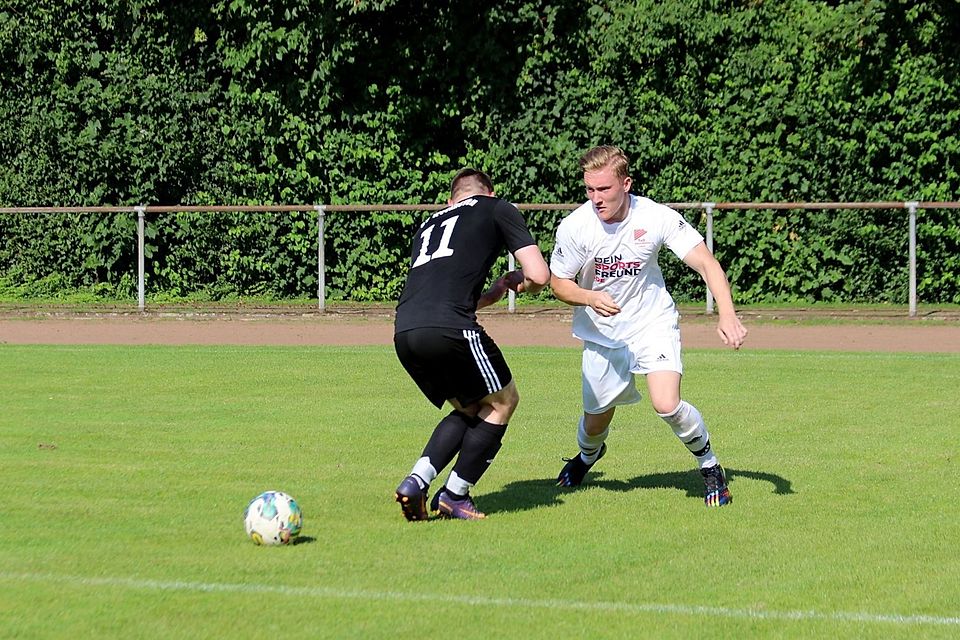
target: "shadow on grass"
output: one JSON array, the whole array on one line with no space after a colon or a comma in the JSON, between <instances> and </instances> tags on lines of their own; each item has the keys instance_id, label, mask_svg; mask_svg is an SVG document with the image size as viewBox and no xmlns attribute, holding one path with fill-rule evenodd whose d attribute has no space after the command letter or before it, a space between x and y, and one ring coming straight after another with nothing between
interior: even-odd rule
<instances>
[{"instance_id":1,"label":"shadow on grass","mask_svg":"<svg viewBox=\"0 0 960 640\"><path fill-rule=\"evenodd\" d=\"M314 543L317 539L315 537L307 536L298 536L291 541L289 545L297 545Z\"/></svg>"},{"instance_id":2,"label":"shadow on grass","mask_svg":"<svg viewBox=\"0 0 960 640\"><path fill-rule=\"evenodd\" d=\"M478 496L479 507L486 513L521 511L541 507L563 505L565 497L573 493L593 488L623 492L644 489L676 489L684 492L688 498L703 500L703 480L696 470L641 475L628 480L606 480L602 472L588 474L583 485L573 488L557 487L555 478L516 481L508 484L498 491ZM777 474L725 468L728 480L735 496L735 481L739 479L750 479L771 483L775 495L789 495L794 493L790 481Z\"/></svg>"}]
</instances>

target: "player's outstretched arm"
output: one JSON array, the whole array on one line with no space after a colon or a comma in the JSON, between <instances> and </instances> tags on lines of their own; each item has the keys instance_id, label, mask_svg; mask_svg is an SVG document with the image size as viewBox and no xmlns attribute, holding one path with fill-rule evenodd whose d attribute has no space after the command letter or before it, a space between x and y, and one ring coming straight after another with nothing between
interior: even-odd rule
<instances>
[{"instance_id":1,"label":"player's outstretched arm","mask_svg":"<svg viewBox=\"0 0 960 640\"><path fill-rule=\"evenodd\" d=\"M477 304L477 310L482 309L496 303L505 295L508 290L507 277L508 274L495 280L492 284L479 298Z\"/></svg>"},{"instance_id":2,"label":"player's outstretched arm","mask_svg":"<svg viewBox=\"0 0 960 640\"><path fill-rule=\"evenodd\" d=\"M701 275L714 298L716 302L718 313L717 333L724 344L736 349L741 348L747 334L747 330L736 315L729 283L722 267L703 242L702 242L684 256L683 261Z\"/></svg>"},{"instance_id":3,"label":"player's outstretched arm","mask_svg":"<svg viewBox=\"0 0 960 640\"><path fill-rule=\"evenodd\" d=\"M576 306L587 306L594 310L598 315L605 317L613 316L620 312L620 308L610 295L606 292L596 291L582 288L575 280L551 275L551 287L556 298L565 303Z\"/></svg>"},{"instance_id":4,"label":"player's outstretched arm","mask_svg":"<svg viewBox=\"0 0 960 640\"><path fill-rule=\"evenodd\" d=\"M518 293L524 293L535 294L542 290L550 281L550 270L537 244L532 244L517 250L513 255L521 268L517 271L511 273L516 275L507 274L509 287Z\"/></svg>"},{"instance_id":5,"label":"player's outstretched arm","mask_svg":"<svg viewBox=\"0 0 960 640\"><path fill-rule=\"evenodd\" d=\"M530 245L518 250L514 255L521 268L507 273L495 281L488 290L483 293L478 301L477 309L481 309L497 302L510 290L520 293L537 293L549 283L550 275L549 269L537 245Z\"/></svg>"}]
</instances>

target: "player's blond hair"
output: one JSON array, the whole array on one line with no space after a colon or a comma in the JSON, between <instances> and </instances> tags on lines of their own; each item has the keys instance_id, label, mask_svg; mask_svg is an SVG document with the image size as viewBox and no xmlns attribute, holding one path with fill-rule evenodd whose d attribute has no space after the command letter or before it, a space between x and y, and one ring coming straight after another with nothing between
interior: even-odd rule
<instances>
[{"instance_id":1,"label":"player's blond hair","mask_svg":"<svg viewBox=\"0 0 960 640\"><path fill-rule=\"evenodd\" d=\"M607 167L612 167L615 171L618 177L622 179L629 177L629 158L619 147L610 145L602 145L591 148L580 158L580 167L585 172L592 172L599 171Z\"/></svg>"}]
</instances>

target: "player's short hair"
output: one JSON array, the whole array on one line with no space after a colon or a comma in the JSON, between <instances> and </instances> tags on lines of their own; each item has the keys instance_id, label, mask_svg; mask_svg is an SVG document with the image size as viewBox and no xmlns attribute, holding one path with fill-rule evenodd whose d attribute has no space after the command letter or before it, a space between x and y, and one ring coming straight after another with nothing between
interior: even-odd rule
<instances>
[{"instance_id":1,"label":"player's short hair","mask_svg":"<svg viewBox=\"0 0 960 640\"><path fill-rule=\"evenodd\" d=\"M602 145L591 148L580 158L580 167L585 172L593 172L601 170L609 166L615 170L618 177L622 179L629 177L629 158L619 147L610 145Z\"/></svg>"},{"instance_id":2,"label":"player's short hair","mask_svg":"<svg viewBox=\"0 0 960 640\"><path fill-rule=\"evenodd\" d=\"M457 193L465 193L469 191L475 192L482 191L485 193L493 193L494 189L493 184L489 176L483 172L472 168L464 168L457 172L451 182L450 194L452 200L458 200Z\"/></svg>"}]
</instances>

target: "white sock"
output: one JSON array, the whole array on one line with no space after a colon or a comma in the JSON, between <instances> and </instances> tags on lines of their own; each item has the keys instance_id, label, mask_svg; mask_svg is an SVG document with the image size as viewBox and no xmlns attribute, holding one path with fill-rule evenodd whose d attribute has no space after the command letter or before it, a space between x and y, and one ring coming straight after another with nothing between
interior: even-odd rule
<instances>
[{"instance_id":1,"label":"white sock","mask_svg":"<svg viewBox=\"0 0 960 640\"><path fill-rule=\"evenodd\" d=\"M471 483L459 477L455 471L451 471L450 475L445 485L446 489L450 492L460 495L467 495L474 484Z\"/></svg>"},{"instance_id":2,"label":"white sock","mask_svg":"<svg viewBox=\"0 0 960 640\"><path fill-rule=\"evenodd\" d=\"M578 444L581 450L580 456L584 463L589 464L595 463L599 455L600 450L609 433L609 425L602 433L595 435L588 435L585 428L585 419L581 416L578 428L577 436Z\"/></svg>"},{"instance_id":3,"label":"white sock","mask_svg":"<svg viewBox=\"0 0 960 640\"><path fill-rule=\"evenodd\" d=\"M682 400L676 409L670 413L658 415L668 423L676 435L697 460L698 465L701 469L718 465L718 460L712 450L707 429L701 413L692 405Z\"/></svg>"},{"instance_id":4,"label":"white sock","mask_svg":"<svg viewBox=\"0 0 960 640\"><path fill-rule=\"evenodd\" d=\"M421 485L420 489L425 489L437 476L437 471L433 466L428 457L421 457L415 464L411 473Z\"/></svg>"}]
</instances>

